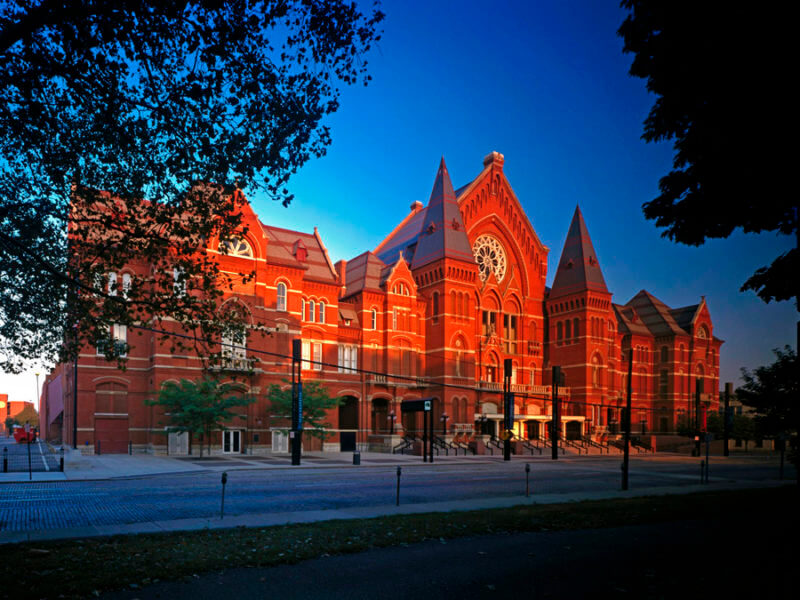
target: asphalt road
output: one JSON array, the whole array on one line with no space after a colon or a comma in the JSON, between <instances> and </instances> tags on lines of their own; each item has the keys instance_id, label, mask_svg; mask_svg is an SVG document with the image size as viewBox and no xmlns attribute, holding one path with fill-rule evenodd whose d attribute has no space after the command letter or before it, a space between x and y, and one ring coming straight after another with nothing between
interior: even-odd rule
<instances>
[{"instance_id":1,"label":"asphalt road","mask_svg":"<svg viewBox=\"0 0 800 600\"><path fill-rule=\"evenodd\" d=\"M3 484L0 488L0 531L25 531L217 516L220 506L220 473L216 471L177 475L167 475L100 481L65 481ZM585 457L527 461L521 456L506 464L499 458L481 458L452 465L443 460L433 465L404 466L401 478L401 504L492 497L521 496L525 490L524 463L531 462L531 493L562 493L619 489L621 457ZM338 468L263 470L241 470L229 472L225 504L225 515L236 515L389 505L395 502L396 467L351 467ZM697 484L700 475L699 459L652 456L631 459L630 488ZM712 463L711 481L765 481L777 479L778 472L776 460L733 458ZM793 470L787 469L786 478L794 477Z\"/></svg>"}]
</instances>

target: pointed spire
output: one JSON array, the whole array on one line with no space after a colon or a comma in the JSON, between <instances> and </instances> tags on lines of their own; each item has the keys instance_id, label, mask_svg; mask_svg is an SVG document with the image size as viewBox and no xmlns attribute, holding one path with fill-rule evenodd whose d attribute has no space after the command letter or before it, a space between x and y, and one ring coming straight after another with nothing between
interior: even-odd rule
<instances>
[{"instance_id":1,"label":"pointed spire","mask_svg":"<svg viewBox=\"0 0 800 600\"><path fill-rule=\"evenodd\" d=\"M550 294L551 298L588 290L608 293L601 269L579 206L577 206L567 235L556 274Z\"/></svg>"},{"instance_id":2,"label":"pointed spire","mask_svg":"<svg viewBox=\"0 0 800 600\"><path fill-rule=\"evenodd\" d=\"M448 173L444 158L442 157L428 204L426 215L412 263L411 268L415 269L436 260L446 257L463 260L473 263L474 257L466 233L453 186Z\"/></svg>"}]
</instances>

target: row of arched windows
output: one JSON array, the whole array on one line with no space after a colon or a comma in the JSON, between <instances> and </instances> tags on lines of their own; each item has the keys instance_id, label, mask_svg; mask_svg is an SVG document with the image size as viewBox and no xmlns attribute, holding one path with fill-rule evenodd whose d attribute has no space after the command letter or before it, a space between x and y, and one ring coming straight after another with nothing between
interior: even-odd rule
<instances>
[{"instance_id":1,"label":"row of arched windows","mask_svg":"<svg viewBox=\"0 0 800 600\"><path fill-rule=\"evenodd\" d=\"M321 301L307 300L303 299L301 305L301 318L303 321L312 322L325 323L326 315L326 305L325 301Z\"/></svg>"},{"instance_id":2,"label":"row of arched windows","mask_svg":"<svg viewBox=\"0 0 800 600\"><path fill-rule=\"evenodd\" d=\"M559 343L572 341L576 341L580 336L580 327L578 318L570 319L562 321L556 322L556 341Z\"/></svg>"},{"instance_id":3,"label":"row of arched windows","mask_svg":"<svg viewBox=\"0 0 800 600\"><path fill-rule=\"evenodd\" d=\"M451 314L457 319L468 319L470 312L470 301L469 294L465 292L451 291L450 295L451 305Z\"/></svg>"}]
</instances>

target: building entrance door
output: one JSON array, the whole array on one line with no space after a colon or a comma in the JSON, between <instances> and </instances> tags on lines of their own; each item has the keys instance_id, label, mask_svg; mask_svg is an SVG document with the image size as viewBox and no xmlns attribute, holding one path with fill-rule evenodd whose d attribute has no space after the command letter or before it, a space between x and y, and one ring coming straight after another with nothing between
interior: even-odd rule
<instances>
[{"instance_id":1,"label":"building entrance door","mask_svg":"<svg viewBox=\"0 0 800 600\"><path fill-rule=\"evenodd\" d=\"M186 432L176 433L178 432L172 432L168 434L168 455L187 455L189 447L189 434Z\"/></svg>"},{"instance_id":2,"label":"building entrance door","mask_svg":"<svg viewBox=\"0 0 800 600\"><path fill-rule=\"evenodd\" d=\"M124 418L95 418L95 442L97 447L95 451L102 454L123 454L128 452L129 432L127 414Z\"/></svg>"},{"instance_id":3,"label":"building entrance door","mask_svg":"<svg viewBox=\"0 0 800 600\"><path fill-rule=\"evenodd\" d=\"M241 450L241 430L225 430L223 433L223 453L239 453Z\"/></svg>"},{"instance_id":4,"label":"building entrance door","mask_svg":"<svg viewBox=\"0 0 800 600\"><path fill-rule=\"evenodd\" d=\"M356 451L356 431L359 427L358 408L358 399L352 396L346 396L342 398L342 403L339 407L340 450L343 452Z\"/></svg>"}]
</instances>

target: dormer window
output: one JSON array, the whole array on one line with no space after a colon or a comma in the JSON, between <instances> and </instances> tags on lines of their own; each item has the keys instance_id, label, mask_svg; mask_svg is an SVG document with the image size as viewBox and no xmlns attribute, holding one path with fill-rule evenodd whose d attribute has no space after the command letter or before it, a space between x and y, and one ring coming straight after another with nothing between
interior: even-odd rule
<instances>
[{"instance_id":1,"label":"dormer window","mask_svg":"<svg viewBox=\"0 0 800 600\"><path fill-rule=\"evenodd\" d=\"M293 247L292 253L299 262L306 262L308 253L306 248L302 240L299 239L294 242Z\"/></svg>"}]
</instances>

